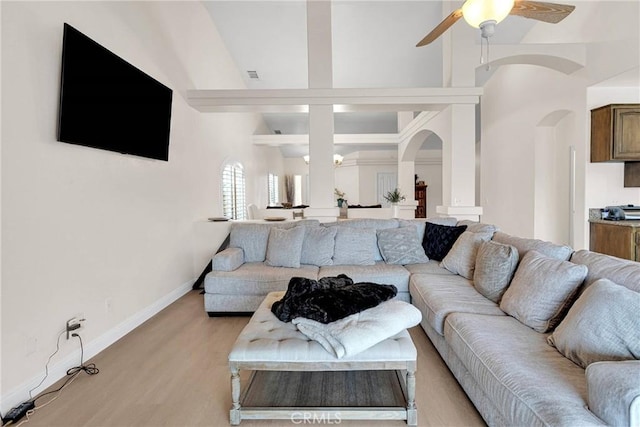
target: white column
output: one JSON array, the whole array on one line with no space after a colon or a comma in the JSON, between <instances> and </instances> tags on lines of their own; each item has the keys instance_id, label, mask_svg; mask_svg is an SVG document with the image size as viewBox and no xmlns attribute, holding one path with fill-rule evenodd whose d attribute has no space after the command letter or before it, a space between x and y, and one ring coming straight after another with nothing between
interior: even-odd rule
<instances>
[{"instance_id":1,"label":"white column","mask_svg":"<svg viewBox=\"0 0 640 427\"><path fill-rule=\"evenodd\" d=\"M483 208L475 206L475 171L476 167L475 132L475 105L452 105L442 112L447 116L443 117L448 121L449 135L440 135L443 141L443 160L442 164L443 174L443 205L436 208L438 213L456 217L460 219L470 219L478 221Z\"/></svg>"},{"instance_id":2,"label":"white column","mask_svg":"<svg viewBox=\"0 0 640 427\"><path fill-rule=\"evenodd\" d=\"M332 105L309 105L309 194L310 208L305 209L305 216L322 220L334 220L339 214L339 210L335 206L333 193L335 185L333 158L334 115ZM331 21L331 0L307 0L307 7L308 75L308 82L309 88L332 88L332 44Z\"/></svg>"},{"instance_id":3,"label":"white column","mask_svg":"<svg viewBox=\"0 0 640 427\"><path fill-rule=\"evenodd\" d=\"M437 206L436 211L440 214L478 221L483 208L475 206L476 152L475 147L476 127L475 105L454 104L442 112L446 115L443 120L448 121L447 131L438 133L443 141L443 206ZM472 28L462 19L443 35L443 87L475 87L475 69L480 60L480 45L476 44L480 30ZM443 15L447 15L460 5L449 2L443 2Z\"/></svg>"}]
</instances>

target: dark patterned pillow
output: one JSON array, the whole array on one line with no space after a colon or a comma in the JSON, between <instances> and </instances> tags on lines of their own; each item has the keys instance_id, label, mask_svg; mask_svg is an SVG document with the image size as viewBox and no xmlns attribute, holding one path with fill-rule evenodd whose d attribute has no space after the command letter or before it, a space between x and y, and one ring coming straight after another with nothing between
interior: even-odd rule
<instances>
[{"instance_id":1,"label":"dark patterned pillow","mask_svg":"<svg viewBox=\"0 0 640 427\"><path fill-rule=\"evenodd\" d=\"M422 245L429 259L440 261L446 256L459 236L465 231L467 227L466 225L458 226L449 226L434 224L427 221L426 226L425 233Z\"/></svg>"}]
</instances>

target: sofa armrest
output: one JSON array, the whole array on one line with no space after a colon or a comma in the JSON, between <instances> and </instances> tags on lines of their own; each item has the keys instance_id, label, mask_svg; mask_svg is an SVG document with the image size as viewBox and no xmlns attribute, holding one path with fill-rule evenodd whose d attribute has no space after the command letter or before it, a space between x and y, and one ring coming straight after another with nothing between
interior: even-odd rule
<instances>
[{"instance_id":1,"label":"sofa armrest","mask_svg":"<svg viewBox=\"0 0 640 427\"><path fill-rule=\"evenodd\" d=\"M586 370L586 376L588 392L588 404L591 411L609 425L614 426L640 426L640 359L632 361L611 361L591 363Z\"/></svg>"},{"instance_id":2,"label":"sofa armrest","mask_svg":"<svg viewBox=\"0 0 640 427\"><path fill-rule=\"evenodd\" d=\"M212 271L231 271L235 270L241 266L244 262L244 253L241 248L229 247L218 253L213 257L212 262Z\"/></svg>"}]
</instances>

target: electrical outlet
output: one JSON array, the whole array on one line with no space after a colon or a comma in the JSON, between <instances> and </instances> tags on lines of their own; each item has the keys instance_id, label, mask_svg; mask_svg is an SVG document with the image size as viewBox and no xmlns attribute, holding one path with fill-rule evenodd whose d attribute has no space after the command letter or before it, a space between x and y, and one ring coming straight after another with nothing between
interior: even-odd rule
<instances>
[{"instance_id":1,"label":"electrical outlet","mask_svg":"<svg viewBox=\"0 0 640 427\"><path fill-rule=\"evenodd\" d=\"M72 333L77 333L82 326L82 322L86 321L85 320L82 316L77 316L70 319L66 322L66 336L67 340L70 338Z\"/></svg>"}]
</instances>

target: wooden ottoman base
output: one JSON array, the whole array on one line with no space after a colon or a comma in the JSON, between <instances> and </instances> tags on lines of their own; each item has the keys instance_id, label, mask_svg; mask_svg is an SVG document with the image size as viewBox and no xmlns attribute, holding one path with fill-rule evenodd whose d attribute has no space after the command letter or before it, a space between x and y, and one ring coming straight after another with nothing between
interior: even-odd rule
<instances>
[{"instance_id":1,"label":"wooden ottoman base","mask_svg":"<svg viewBox=\"0 0 640 427\"><path fill-rule=\"evenodd\" d=\"M289 323L280 322L270 311L271 304L282 297L283 292L269 294L239 336L229 355L229 364L231 372L232 406L230 413L230 423L237 426L243 419L287 419L293 422L338 422L342 420L406 420L407 425L417 426L417 412L415 404L415 390L416 350L406 330L356 355L338 359L316 342L310 340ZM254 371L245 390L241 393L240 370Z\"/></svg>"}]
</instances>

